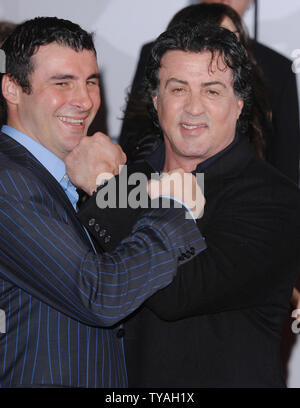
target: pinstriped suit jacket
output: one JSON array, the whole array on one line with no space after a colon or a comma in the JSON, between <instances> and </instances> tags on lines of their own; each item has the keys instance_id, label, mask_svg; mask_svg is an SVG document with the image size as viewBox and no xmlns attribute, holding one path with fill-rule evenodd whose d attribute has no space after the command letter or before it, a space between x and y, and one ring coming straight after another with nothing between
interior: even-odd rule
<instances>
[{"instance_id":1,"label":"pinstriped suit jacket","mask_svg":"<svg viewBox=\"0 0 300 408\"><path fill-rule=\"evenodd\" d=\"M185 220L183 209L146 210L135 226L131 237L125 239L117 250L110 254L96 255L91 249L91 245L84 230L76 218L76 214L62 188L46 169L23 147L3 133L0 137L0 309L6 313L6 333L0 333L0 386L5 387L40 387L44 386L83 387L125 387L127 382L122 339L117 337L118 327L106 328L117 323L135 309L154 292L170 283L179 263L185 262L179 255L187 249L195 247L195 255L206 247L196 226L191 220Z\"/></svg>"}]
</instances>

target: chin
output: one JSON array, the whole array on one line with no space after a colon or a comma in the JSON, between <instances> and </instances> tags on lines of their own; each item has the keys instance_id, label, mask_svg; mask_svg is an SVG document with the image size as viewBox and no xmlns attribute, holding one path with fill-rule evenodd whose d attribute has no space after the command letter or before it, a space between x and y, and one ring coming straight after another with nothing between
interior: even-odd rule
<instances>
[{"instance_id":1,"label":"chin","mask_svg":"<svg viewBox=\"0 0 300 408\"><path fill-rule=\"evenodd\" d=\"M182 152L183 156L192 158L196 159L197 158L201 159L207 152L208 151L202 148L203 149L192 148L186 149L183 151Z\"/></svg>"},{"instance_id":2,"label":"chin","mask_svg":"<svg viewBox=\"0 0 300 408\"><path fill-rule=\"evenodd\" d=\"M70 138L66 144L65 142L65 150L69 152L71 152L80 142L82 138L77 137L75 138L73 137L70 141Z\"/></svg>"}]
</instances>

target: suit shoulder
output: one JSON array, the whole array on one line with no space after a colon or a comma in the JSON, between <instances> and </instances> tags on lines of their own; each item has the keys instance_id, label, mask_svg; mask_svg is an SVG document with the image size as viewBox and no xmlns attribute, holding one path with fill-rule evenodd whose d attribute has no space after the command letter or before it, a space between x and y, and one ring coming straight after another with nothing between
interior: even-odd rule
<instances>
[{"instance_id":1,"label":"suit shoulder","mask_svg":"<svg viewBox=\"0 0 300 408\"><path fill-rule=\"evenodd\" d=\"M288 58L276 51L261 43L252 40L251 45L255 58L259 64L261 64L263 67L267 65L271 68L275 69L277 71L283 70L291 72L291 67L292 61Z\"/></svg>"},{"instance_id":2,"label":"suit shoulder","mask_svg":"<svg viewBox=\"0 0 300 408\"><path fill-rule=\"evenodd\" d=\"M40 189L44 190L43 184L36 173L25 164L25 162L16 162L8 157L4 155L0 154L0 194L26 197L31 196L38 186L39 184Z\"/></svg>"},{"instance_id":3,"label":"suit shoulder","mask_svg":"<svg viewBox=\"0 0 300 408\"><path fill-rule=\"evenodd\" d=\"M300 212L300 192L299 188L296 183L295 183L273 166L271 164L260 158L255 156L249 163L249 165L245 168L244 172L244 176L247 180L255 182L259 188L272 193L273 198L278 195L282 201L293 202L297 205Z\"/></svg>"},{"instance_id":4,"label":"suit shoulder","mask_svg":"<svg viewBox=\"0 0 300 408\"><path fill-rule=\"evenodd\" d=\"M11 157L1 152L0 153L0 174L2 175L6 173L6 170L17 171L15 172L21 171L21 172L25 170L25 163L24 161L20 161L16 162L14 159L14 157Z\"/></svg>"}]
</instances>

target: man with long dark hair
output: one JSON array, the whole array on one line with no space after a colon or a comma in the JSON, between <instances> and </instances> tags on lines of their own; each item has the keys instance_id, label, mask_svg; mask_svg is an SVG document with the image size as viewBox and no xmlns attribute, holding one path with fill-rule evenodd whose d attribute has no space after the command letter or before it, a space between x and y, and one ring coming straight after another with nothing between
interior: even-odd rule
<instances>
[{"instance_id":1,"label":"man with long dark hair","mask_svg":"<svg viewBox=\"0 0 300 408\"><path fill-rule=\"evenodd\" d=\"M251 76L251 65L235 34L216 25L200 25L188 23L170 28L154 42L146 70L146 79L148 102L152 109L153 120L160 125L163 141L138 167L141 172L150 165L156 171L169 171L181 166L186 172L204 173L206 203L203 217L196 222L206 241L207 249L180 268L175 279L169 286L153 295L125 324L124 336L129 385L133 387L285 387L280 362L280 338L282 323L289 306L289 301L300 265L300 193L297 186L256 155L248 141L247 128L252 101ZM98 221L105 218L105 211L98 209L92 197L79 217L89 229L88 219L94 218ZM125 227L133 211L129 209L119 217L116 211L114 222L121 229Z\"/></svg>"}]
</instances>

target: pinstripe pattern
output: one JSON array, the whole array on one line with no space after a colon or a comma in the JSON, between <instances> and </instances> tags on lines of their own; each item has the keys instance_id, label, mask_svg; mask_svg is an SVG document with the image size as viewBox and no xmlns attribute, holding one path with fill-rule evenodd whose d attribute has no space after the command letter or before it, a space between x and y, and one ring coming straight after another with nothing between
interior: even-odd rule
<instances>
[{"instance_id":1,"label":"pinstripe pattern","mask_svg":"<svg viewBox=\"0 0 300 408\"><path fill-rule=\"evenodd\" d=\"M204 248L203 240L193 222L183 218L184 211L179 209L147 210L134 227L134 235L124 240L121 246L111 254L95 255L84 230L77 220L75 211L59 184L27 150L7 136L2 133L0 145L0 308L6 312L6 334L0 334L0 387L19 386L126 387L127 381L122 340L116 336L118 328L109 329L105 327L114 325L138 307L144 300L158 289L169 284L177 268L179 254L191 246L196 249L195 254Z\"/></svg>"}]
</instances>

